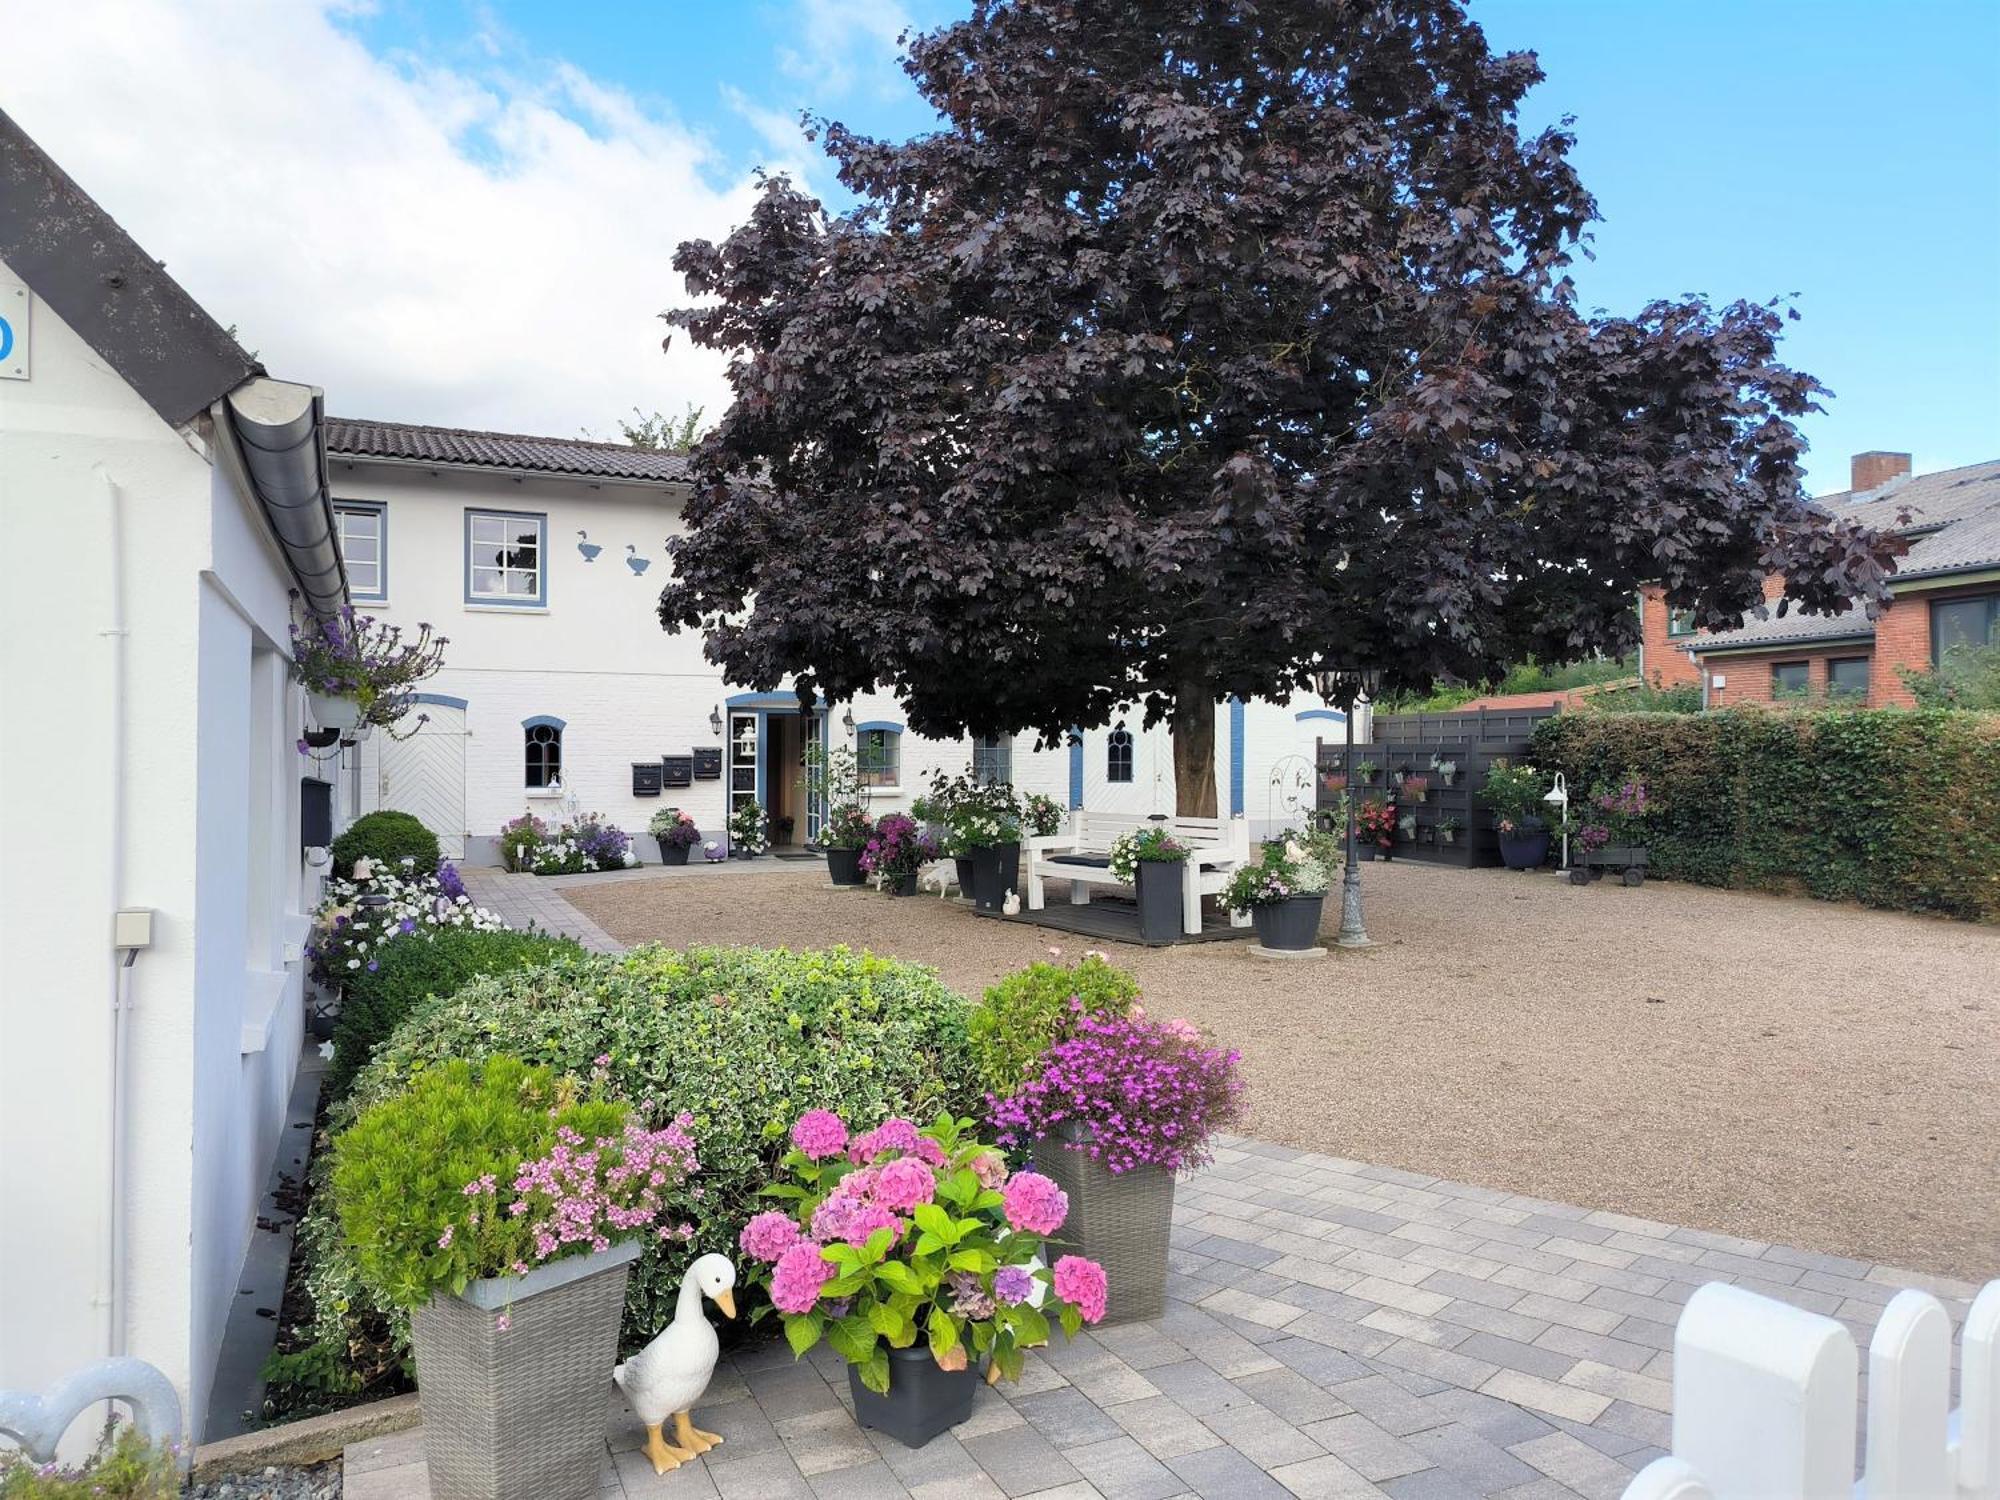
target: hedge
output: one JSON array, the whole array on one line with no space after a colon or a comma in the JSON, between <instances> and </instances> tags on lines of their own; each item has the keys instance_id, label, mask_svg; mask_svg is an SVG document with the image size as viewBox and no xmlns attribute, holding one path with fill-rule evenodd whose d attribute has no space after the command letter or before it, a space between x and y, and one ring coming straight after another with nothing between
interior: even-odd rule
<instances>
[{"instance_id":1,"label":"hedge","mask_svg":"<svg viewBox=\"0 0 2000 1500\"><path fill-rule=\"evenodd\" d=\"M1562 770L1577 793L1635 775L1646 782L1652 807L1647 832L1651 874L1712 885L1808 893L1818 898L1981 920L2000 920L2000 716L1952 712L1884 710L1781 712L1747 708L1702 715L1562 713L1537 725L1531 757L1545 771Z\"/></svg>"},{"instance_id":2,"label":"hedge","mask_svg":"<svg viewBox=\"0 0 2000 1500\"><path fill-rule=\"evenodd\" d=\"M406 858L414 861L409 873L421 875L435 874L441 862L440 845L435 835L413 814L386 808L361 816L335 839L330 849L334 874L350 879L356 861L364 856L386 867L390 873L404 873L400 863Z\"/></svg>"}]
</instances>

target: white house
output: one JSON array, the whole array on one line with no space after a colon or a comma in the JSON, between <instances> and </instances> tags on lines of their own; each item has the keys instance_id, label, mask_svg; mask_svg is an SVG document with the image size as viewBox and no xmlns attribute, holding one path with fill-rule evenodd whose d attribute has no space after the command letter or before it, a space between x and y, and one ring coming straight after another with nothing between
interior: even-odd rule
<instances>
[{"instance_id":1,"label":"white house","mask_svg":"<svg viewBox=\"0 0 2000 1500\"><path fill-rule=\"evenodd\" d=\"M0 783L9 789L0 853L0 1387L36 1390L101 1355L126 1352L157 1364L178 1387L192 1433L202 1433L214 1366L301 1051L301 942L318 883L301 859L302 696L287 672L294 588L309 609L335 610L345 597L325 487L319 392L275 381L9 119L0 113L0 512L18 563L0 605Z\"/></svg>"},{"instance_id":2,"label":"white house","mask_svg":"<svg viewBox=\"0 0 2000 1500\"><path fill-rule=\"evenodd\" d=\"M568 804L641 834L654 809L671 804L693 813L705 834L720 837L730 806L756 797L795 844L815 834L821 809L806 805L801 773L810 743L848 744L859 751L872 815L909 805L937 769L976 768L1067 804L1107 810L1172 812L1175 802L1170 742L1164 726L1144 729L1141 713L1052 749L1035 749L1035 736L945 742L906 732L898 701L880 693L802 714L793 692L757 693L726 683L693 634L667 635L657 622L656 603L670 566L665 543L681 531L688 472L680 456L607 443L331 418L326 433L334 504L355 607L407 628L426 621L449 638L444 669L425 688L426 725L404 739L379 734L360 748L352 790L360 808L397 807L420 815L455 856L490 864L500 826L528 810L555 819ZM1310 697L1293 704L1226 704L1217 714L1218 807L1248 816L1255 832L1294 821L1300 795L1309 803L1314 738L1342 732L1339 715Z\"/></svg>"}]
</instances>

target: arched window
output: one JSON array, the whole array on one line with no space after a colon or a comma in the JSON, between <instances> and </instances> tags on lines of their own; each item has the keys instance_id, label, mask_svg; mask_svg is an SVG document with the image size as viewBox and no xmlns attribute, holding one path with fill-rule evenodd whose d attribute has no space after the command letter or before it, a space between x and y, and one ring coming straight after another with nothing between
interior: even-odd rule
<instances>
[{"instance_id":1,"label":"arched window","mask_svg":"<svg viewBox=\"0 0 2000 1500\"><path fill-rule=\"evenodd\" d=\"M559 784L561 776L563 722L545 716L527 721L524 726L525 754L525 786L531 789L548 788Z\"/></svg>"},{"instance_id":2,"label":"arched window","mask_svg":"<svg viewBox=\"0 0 2000 1500\"><path fill-rule=\"evenodd\" d=\"M1133 781L1134 763L1134 744L1132 734L1121 724L1110 731L1106 743L1106 780L1111 783L1129 783Z\"/></svg>"}]
</instances>

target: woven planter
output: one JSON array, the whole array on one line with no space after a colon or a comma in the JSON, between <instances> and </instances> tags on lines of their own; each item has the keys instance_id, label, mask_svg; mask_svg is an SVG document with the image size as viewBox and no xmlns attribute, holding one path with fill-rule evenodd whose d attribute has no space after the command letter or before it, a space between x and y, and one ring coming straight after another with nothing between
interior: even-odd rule
<instances>
[{"instance_id":1,"label":"woven planter","mask_svg":"<svg viewBox=\"0 0 2000 1500\"><path fill-rule=\"evenodd\" d=\"M440 1292L411 1319L431 1495L434 1500L589 1500L597 1494L608 1392L630 1267L643 1251L643 1242L634 1239L597 1255L556 1261L521 1276L489 1278L470 1283L461 1297ZM511 1322L504 1332L497 1325L504 1314Z\"/></svg>"},{"instance_id":2,"label":"woven planter","mask_svg":"<svg viewBox=\"0 0 2000 1500\"><path fill-rule=\"evenodd\" d=\"M1050 1238L1047 1253L1050 1263L1069 1252L1100 1262L1106 1273L1109 1299L1104 1325L1159 1318L1164 1312L1168 1249L1175 1184L1174 1174L1160 1167L1143 1166L1115 1175L1076 1146L1089 1142L1088 1132L1066 1126L1061 1137L1038 1139L1033 1148L1034 1169L1056 1181L1069 1199L1069 1213L1062 1228Z\"/></svg>"}]
</instances>

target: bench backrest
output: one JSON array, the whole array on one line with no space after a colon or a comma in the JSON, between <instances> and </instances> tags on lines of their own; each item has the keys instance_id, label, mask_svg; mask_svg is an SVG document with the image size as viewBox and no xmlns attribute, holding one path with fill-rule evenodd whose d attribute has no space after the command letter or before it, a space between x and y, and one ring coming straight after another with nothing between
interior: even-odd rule
<instances>
[{"instance_id":1,"label":"bench backrest","mask_svg":"<svg viewBox=\"0 0 2000 1500\"><path fill-rule=\"evenodd\" d=\"M1182 842L1201 847L1248 848L1247 824L1240 818L1169 817L1162 819L1145 814L1097 812L1079 808L1072 812L1071 831L1081 849L1097 852L1106 852L1114 840L1124 834L1151 827L1160 827Z\"/></svg>"}]
</instances>

